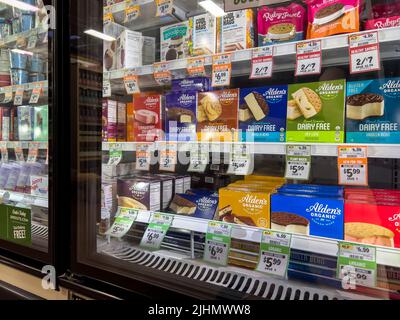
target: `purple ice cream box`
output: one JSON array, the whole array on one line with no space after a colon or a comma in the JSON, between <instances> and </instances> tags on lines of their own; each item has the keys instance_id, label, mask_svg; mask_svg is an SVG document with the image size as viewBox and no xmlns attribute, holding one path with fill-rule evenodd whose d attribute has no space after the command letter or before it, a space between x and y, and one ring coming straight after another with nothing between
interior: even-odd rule
<instances>
[{"instance_id":1,"label":"purple ice cream box","mask_svg":"<svg viewBox=\"0 0 400 320\"><path fill-rule=\"evenodd\" d=\"M192 141L196 140L196 125L197 91L184 91L186 92L170 93L166 94L165 123L165 129L167 140L172 141Z\"/></svg>"},{"instance_id":2,"label":"purple ice cream box","mask_svg":"<svg viewBox=\"0 0 400 320\"><path fill-rule=\"evenodd\" d=\"M171 86L171 90L174 91L208 91L212 88L210 86L210 82L209 78L203 77L195 77L191 78L179 79L172 80Z\"/></svg>"}]
</instances>

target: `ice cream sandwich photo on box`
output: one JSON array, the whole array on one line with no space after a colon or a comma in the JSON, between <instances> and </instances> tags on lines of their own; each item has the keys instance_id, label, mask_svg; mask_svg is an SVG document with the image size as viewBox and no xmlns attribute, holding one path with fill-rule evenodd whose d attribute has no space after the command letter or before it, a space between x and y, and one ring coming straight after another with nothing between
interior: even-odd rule
<instances>
[{"instance_id":1,"label":"ice cream sandwich photo on box","mask_svg":"<svg viewBox=\"0 0 400 320\"><path fill-rule=\"evenodd\" d=\"M287 114L287 142L313 142L340 143L344 142L344 128L345 80L333 80L331 81L324 81L289 85L288 93Z\"/></svg>"},{"instance_id":2,"label":"ice cream sandwich photo on box","mask_svg":"<svg viewBox=\"0 0 400 320\"><path fill-rule=\"evenodd\" d=\"M351 143L400 143L400 78L382 78L384 79L366 80L362 81L350 82L347 85L346 114L346 142Z\"/></svg>"}]
</instances>

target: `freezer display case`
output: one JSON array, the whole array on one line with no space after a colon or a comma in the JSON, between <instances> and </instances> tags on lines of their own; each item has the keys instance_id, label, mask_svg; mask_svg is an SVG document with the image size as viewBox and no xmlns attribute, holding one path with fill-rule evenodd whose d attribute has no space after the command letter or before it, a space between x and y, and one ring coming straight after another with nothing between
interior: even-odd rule
<instances>
[{"instance_id":1,"label":"freezer display case","mask_svg":"<svg viewBox=\"0 0 400 320\"><path fill-rule=\"evenodd\" d=\"M49 8L55 8L55 3L51 1L33 0L25 1L0 1L0 145L1 153L0 176L0 248L2 256L13 255L47 264L52 261L54 248L52 244L54 238L52 206L53 204L51 187L53 182L52 171L53 150L51 146L54 120L54 103L57 95L54 83L56 74L53 67L54 61L54 42L55 38L54 27L50 28Z\"/></svg>"},{"instance_id":2,"label":"freezer display case","mask_svg":"<svg viewBox=\"0 0 400 320\"><path fill-rule=\"evenodd\" d=\"M191 1L169 0L107 1L70 1L71 39L72 158L74 175L72 279L89 279L149 297L162 298L167 294L200 298L314 300L349 299L400 299L400 201L399 178L400 138L400 19L397 1L345 0L279 1L259 6L250 1Z\"/></svg>"}]
</instances>

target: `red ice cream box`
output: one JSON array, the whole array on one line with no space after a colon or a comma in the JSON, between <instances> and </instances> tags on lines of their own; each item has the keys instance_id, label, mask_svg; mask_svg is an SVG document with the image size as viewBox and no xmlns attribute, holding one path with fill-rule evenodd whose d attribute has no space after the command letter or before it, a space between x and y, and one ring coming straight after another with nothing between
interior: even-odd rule
<instances>
[{"instance_id":1,"label":"red ice cream box","mask_svg":"<svg viewBox=\"0 0 400 320\"><path fill-rule=\"evenodd\" d=\"M375 245L400 248L400 203L369 203L357 201L345 201L345 241L356 242Z\"/></svg>"},{"instance_id":2,"label":"red ice cream box","mask_svg":"<svg viewBox=\"0 0 400 320\"><path fill-rule=\"evenodd\" d=\"M161 111L162 105L162 96L155 94L134 94L133 104L134 116L133 132L136 142L151 142L163 140L164 135L162 129L162 115Z\"/></svg>"}]
</instances>

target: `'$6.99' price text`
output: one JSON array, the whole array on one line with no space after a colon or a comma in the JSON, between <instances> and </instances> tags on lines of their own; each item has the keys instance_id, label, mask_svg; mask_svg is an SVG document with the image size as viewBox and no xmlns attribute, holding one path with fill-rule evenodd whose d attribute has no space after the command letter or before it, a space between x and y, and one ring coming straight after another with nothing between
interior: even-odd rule
<instances>
[{"instance_id":1,"label":"'$6.99' price text","mask_svg":"<svg viewBox=\"0 0 400 320\"><path fill-rule=\"evenodd\" d=\"M148 242L152 242L154 240L158 240L160 238L160 234L157 232L149 232L147 235L147 240Z\"/></svg>"},{"instance_id":2,"label":"'$6.99' price text","mask_svg":"<svg viewBox=\"0 0 400 320\"><path fill-rule=\"evenodd\" d=\"M210 252L212 257L215 258L217 258L217 256L222 254L224 251L222 247L213 245L209 245L208 248L209 252Z\"/></svg>"}]
</instances>

